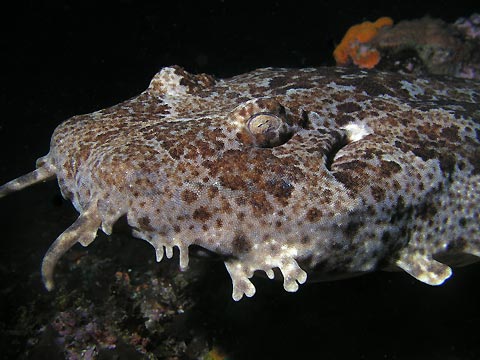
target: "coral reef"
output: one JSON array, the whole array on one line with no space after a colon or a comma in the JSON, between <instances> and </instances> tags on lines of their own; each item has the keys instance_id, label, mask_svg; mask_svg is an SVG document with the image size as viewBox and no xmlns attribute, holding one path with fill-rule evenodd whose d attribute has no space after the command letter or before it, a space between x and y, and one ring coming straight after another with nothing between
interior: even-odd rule
<instances>
[{"instance_id":1,"label":"coral reef","mask_svg":"<svg viewBox=\"0 0 480 360\"><path fill-rule=\"evenodd\" d=\"M467 18L460 18L452 25L455 27L468 39L480 39L480 14L476 13Z\"/></svg>"},{"instance_id":2,"label":"coral reef","mask_svg":"<svg viewBox=\"0 0 480 360\"><path fill-rule=\"evenodd\" d=\"M196 284L203 275L203 261L192 259L193 272L178 273L177 264L172 261L162 263L160 267L146 261L144 271L132 271L127 268L118 266L119 259L110 257L84 256L84 252L80 250L72 251L70 263L61 265L70 281L61 281L55 294L39 293L28 308L19 308L18 314L11 314L17 318L15 329L3 330L0 334L11 339L12 344L20 340L25 343L21 359L33 359L42 358L75 360L80 359L201 359L205 358L222 359L211 355L219 353L210 337L207 341L201 327L190 325L192 317L196 316L192 310L199 298L196 292ZM4 354L8 359L13 356L14 346ZM100 252L113 244L104 244L99 248ZM146 254L136 251L138 257ZM95 283L90 282L95 278Z\"/></svg>"}]
</instances>

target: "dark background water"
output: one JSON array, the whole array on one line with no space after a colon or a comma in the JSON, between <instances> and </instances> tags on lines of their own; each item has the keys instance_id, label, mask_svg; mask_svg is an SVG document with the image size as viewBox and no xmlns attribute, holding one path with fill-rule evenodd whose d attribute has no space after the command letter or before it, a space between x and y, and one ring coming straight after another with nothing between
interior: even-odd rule
<instances>
[{"instance_id":1,"label":"dark background water","mask_svg":"<svg viewBox=\"0 0 480 360\"><path fill-rule=\"evenodd\" d=\"M221 1L191 3L186 1L166 2L140 7L133 1L120 1L112 8L77 5L69 1L54 6L31 1L4 11L2 23L1 57L3 61L1 82L0 151L0 183L4 182L33 169L35 159L47 153L51 134L60 122L73 115L90 112L118 103L144 90L152 76L163 66L177 64L192 72L206 72L222 78L264 66L295 67L333 65L331 53L349 27L359 22L389 15L396 21L429 15L449 22L480 11L478 1L437 1L434 6L418 1L370 1L353 4L331 1L310 3L295 1L287 3L264 1L254 5L243 2ZM480 297L478 290L480 266L456 269L453 277L443 287L428 287L402 273L381 273L345 281L304 286L295 294L284 293L279 284L261 281L255 298L236 303L228 299L230 288L225 288L227 304L214 316L221 335L235 340L237 359L258 358L406 359L421 358L450 359L475 359L480 357ZM9 292L39 270L41 259L51 241L75 219L76 215L69 204L62 200L54 182L29 189L0 201L1 250L0 261L2 293ZM28 291L15 298L2 295L0 324L7 329L15 320L15 309L32 301ZM141 241L132 239L140 249L148 246ZM44 291L38 277L38 287L29 291Z\"/></svg>"}]
</instances>

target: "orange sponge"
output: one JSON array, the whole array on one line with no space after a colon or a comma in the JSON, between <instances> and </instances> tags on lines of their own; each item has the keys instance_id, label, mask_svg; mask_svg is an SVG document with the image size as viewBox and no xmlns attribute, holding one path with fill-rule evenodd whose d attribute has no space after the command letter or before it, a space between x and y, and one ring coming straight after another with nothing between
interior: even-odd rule
<instances>
[{"instance_id":1,"label":"orange sponge","mask_svg":"<svg viewBox=\"0 0 480 360\"><path fill-rule=\"evenodd\" d=\"M382 17L372 23L368 21L350 27L340 43L335 49L333 54L336 61L337 65L347 65L350 59L355 64L361 68L372 68L380 61L380 53L375 49L370 47L368 44L377 34L380 28L393 25L393 20L388 17Z\"/></svg>"}]
</instances>

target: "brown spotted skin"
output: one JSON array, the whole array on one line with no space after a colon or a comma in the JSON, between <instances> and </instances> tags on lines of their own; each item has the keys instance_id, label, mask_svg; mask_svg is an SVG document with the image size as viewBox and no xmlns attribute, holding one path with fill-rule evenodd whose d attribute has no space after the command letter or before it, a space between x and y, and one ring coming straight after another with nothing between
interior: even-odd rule
<instances>
[{"instance_id":1,"label":"brown spotted skin","mask_svg":"<svg viewBox=\"0 0 480 360\"><path fill-rule=\"evenodd\" d=\"M254 295L255 289L249 279L255 271L264 271L271 279L279 268L286 291L295 291L308 277L326 279L349 276L384 268L401 268L423 282L434 285L441 284L452 272L446 264L462 264L480 256L479 212L480 150L480 86L474 82L450 79L420 79L398 74L331 68L287 69L262 69L223 80L206 75L191 75L178 66L159 71L145 92L116 106L67 120L54 131L49 154L39 160L37 172L15 180L0 189L0 196L46 177L56 176L63 195L72 202L82 216L57 239L45 257L42 269L46 288L53 288L53 269L60 256L77 242L87 246L95 238L98 228L109 234L114 223L125 213L135 236L154 245L158 262L165 255L171 258L174 246L179 249L181 268L188 267L188 246L195 244L222 255L233 282L233 299Z\"/></svg>"}]
</instances>

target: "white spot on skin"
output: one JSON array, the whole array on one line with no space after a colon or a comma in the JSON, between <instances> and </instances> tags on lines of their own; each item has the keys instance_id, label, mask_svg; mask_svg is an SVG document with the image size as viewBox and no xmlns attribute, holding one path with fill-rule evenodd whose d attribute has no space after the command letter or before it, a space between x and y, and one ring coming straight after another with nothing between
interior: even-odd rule
<instances>
[{"instance_id":1,"label":"white spot on skin","mask_svg":"<svg viewBox=\"0 0 480 360\"><path fill-rule=\"evenodd\" d=\"M401 88L407 91L411 97L416 98L418 94L419 95L424 95L425 93L424 86L428 86L428 82L426 85L425 81L420 82L420 81L415 82L410 82L405 80L401 80L400 83L401 84Z\"/></svg>"},{"instance_id":2,"label":"white spot on skin","mask_svg":"<svg viewBox=\"0 0 480 360\"><path fill-rule=\"evenodd\" d=\"M350 123L348 124L341 129L344 129L347 133L347 137L350 142L354 142L360 140L366 136L373 133L373 132L366 124L360 123Z\"/></svg>"},{"instance_id":3,"label":"white spot on skin","mask_svg":"<svg viewBox=\"0 0 480 360\"><path fill-rule=\"evenodd\" d=\"M270 78L267 78L263 79L257 83L258 88L259 87L263 87L268 88L270 85L271 80Z\"/></svg>"},{"instance_id":4,"label":"white spot on skin","mask_svg":"<svg viewBox=\"0 0 480 360\"><path fill-rule=\"evenodd\" d=\"M337 91L353 91L355 90L355 86L349 85L351 86L340 85L334 82L331 82L327 84L326 87L329 88L333 89Z\"/></svg>"},{"instance_id":5,"label":"white spot on skin","mask_svg":"<svg viewBox=\"0 0 480 360\"><path fill-rule=\"evenodd\" d=\"M353 74L347 74L341 75L341 78L344 79L356 79L363 78L367 77L367 73L363 72L357 74L351 75Z\"/></svg>"}]
</instances>

